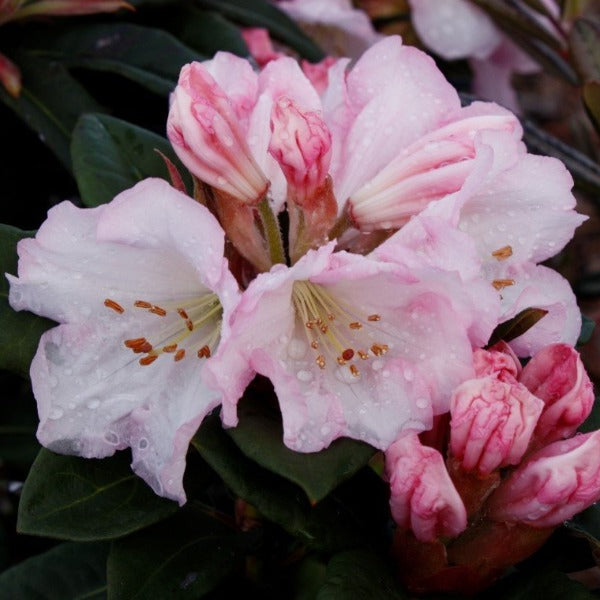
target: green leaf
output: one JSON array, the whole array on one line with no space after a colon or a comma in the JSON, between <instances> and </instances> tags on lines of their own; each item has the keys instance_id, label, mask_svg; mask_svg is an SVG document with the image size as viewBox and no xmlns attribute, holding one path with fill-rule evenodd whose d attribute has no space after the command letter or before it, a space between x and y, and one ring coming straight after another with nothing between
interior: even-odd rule
<instances>
[{"instance_id":1,"label":"green leaf","mask_svg":"<svg viewBox=\"0 0 600 600\"><path fill-rule=\"evenodd\" d=\"M319 591L316 600L403 600L408 598L397 586L391 568L387 565L385 557L378 556L366 550L353 550L334 555L328 565L324 584Z\"/></svg>"},{"instance_id":2,"label":"green leaf","mask_svg":"<svg viewBox=\"0 0 600 600\"><path fill-rule=\"evenodd\" d=\"M585 107L597 131L600 132L600 81L589 81L583 87L583 99Z\"/></svg>"},{"instance_id":3,"label":"green leaf","mask_svg":"<svg viewBox=\"0 0 600 600\"><path fill-rule=\"evenodd\" d=\"M297 484L305 491L311 503L315 504L324 498L343 481L349 478L366 465L375 452L374 448L366 444L348 439L340 439L333 442L327 449L317 453L305 454L292 451L283 444L283 433L279 414L268 413L264 402L246 400L240 404L239 412L240 418L239 425L227 431L244 454L265 468Z\"/></svg>"},{"instance_id":4,"label":"green leaf","mask_svg":"<svg viewBox=\"0 0 600 600\"><path fill-rule=\"evenodd\" d=\"M498 325L491 335L488 345L493 345L501 340L508 342L518 337L526 332L547 314L547 310L536 308L529 308L520 312L512 318Z\"/></svg>"},{"instance_id":5,"label":"green leaf","mask_svg":"<svg viewBox=\"0 0 600 600\"><path fill-rule=\"evenodd\" d=\"M594 320L582 314L582 324L580 334L576 344L579 346L587 344L590 340L594 332L596 324Z\"/></svg>"},{"instance_id":6,"label":"green leaf","mask_svg":"<svg viewBox=\"0 0 600 600\"><path fill-rule=\"evenodd\" d=\"M240 32L239 28L235 26L216 12L202 10L189 6L176 13L169 28L176 33L177 37L191 48L208 57L212 57L217 51L227 51L243 57L249 56L249 50Z\"/></svg>"},{"instance_id":7,"label":"green leaf","mask_svg":"<svg viewBox=\"0 0 600 600\"><path fill-rule=\"evenodd\" d=\"M217 11L226 17L245 26L267 28L273 37L295 50L303 57L312 62L318 62L325 57L323 51L308 37L302 31L295 22L280 10L265 0L214 0L199 0L198 4L203 7Z\"/></svg>"},{"instance_id":8,"label":"green leaf","mask_svg":"<svg viewBox=\"0 0 600 600\"><path fill-rule=\"evenodd\" d=\"M566 523L567 528L575 533L584 537L588 540L597 551L600 551L600 503L596 503L574 517Z\"/></svg>"},{"instance_id":9,"label":"green leaf","mask_svg":"<svg viewBox=\"0 0 600 600\"><path fill-rule=\"evenodd\" d=\"M168 172L163 160L154 149L158 149L175 163L184 177L186 184L191 189L190 180L167 140L149 131L118 119L104 115L91 114L81 117L74 131L71 149L75 176L84 206L94 207L110 201L119 193L147 177L162 177L168 180Z\"/></svg>"},{"instance_id":10,"label":"green leaf","mask_svg":"<svg viewBox=\"0 0 600 600\"><path fill-rule=\"evenodd\" d=\"M569 36L571 52L576 69L584 81L600 81L600 21L589 18L579 18L574 23Z\"/></svg>"},{"instance_id":11,"label":"green leaf","mask_svg":"<svg viewBox=\"0 0 600 600\"><path fill-rule=\"evenodd\" d=\"M101 460L57 455L43 448L32 467L23 489L19 509L17 527L20 533L46 536L77 541L89 541L110 539L125 535L163 519L178 508L175 503L155 495L147 484L130 470L128 453L120 452L113 457Z\"/></svg>"},{"instance_id":12,"label":"green leaf","mask_svg":"<svg viewBox=\"0 0 600 600\"><path fill-rule=\"evenodd\" d=\"M563 573L557 571L541 570L536 573L520 573L506 578L489 590L477 596L483 600L529 600L533 599L556 600L592 600L596 597L580 583L572 580Z\"/></svg>"},{"instance_id":13,"label":"green leaf","mask_svg":"<svg viewBox=\"0 0 600 600\"><path fill-rule=\"evenodd\" d=\"M7 369L24 376L28 373L30 364L37 348L40 336L53 325L53 322L27 312L15 312L8 303L9 284L5 276L0 276L0 369ZM33 236L36 232L28 232L6 225L0 224L0 274L9 273L16 275L17 271L17 260L16 245L20 239Z\"/></svg>"},{"instance_id":14,"label":"green leaf","mask_svg":"<svg viewBox=\"0 0 600 600\"><path fill-rule=\"evenodd\" d=\"M345 496L338 490L315 506L311 508L302 489L289 481L270 472L246 457L237 447L228 434L222 430L218 418L211 416L205 420L192 442L204 460L212 467L235 494L251 504L266 518L278 524L310 546L327 550L344 548L355 545L376 534L376 530L379 525L378 518L387 519L387 496L379 487L386 487L384 483L367 469L368 485L354 486ZM367 499L359 498L362 492Z\"/></svg>"},{"instance_id":15,"label":"green leaf","mask_svg":"<svg viewBox=\"0 0 600 600\"><path fill-rule=\"evenodd\" d=\"M113 543L107 565L110 600L152 600L166 598L173 600L199 598L214 588L233 570L240 546L239 536L219 522L210 518L192 506L186 506L180 513L161 523Z\"/></svg>"},{"instance_id":16,"label":"green leaf","mask_svg":"<svg viewBox=\"0 0 600 600\"><path fill-rule=\"evenodd\" d=\"M67 169L71 170L71 161L69 149L72 132L78 117L85 112L99 112L103 109L70 74L64 66L57 62L39 58L22 51L14 58L22 72L23 86L20 97L14 100L0 85L0 99L24 120L29 127L38 133L40 140L48 146Z\"/></svg>"},{"instance_id":17,"label":"green leaf","mask_svg":"<svg viewBox=\"0 0 600 600\"><path fill-rule=\"evenodd\" d=\"M97 543L93 544L65 543L57 546L48 551L28 559L0 574L0 596L5 599L34 600L100 600L106 598L106 561L108 550L108 544Z\"/></svg>"},{"instance_id":18,"label":"green leaf","mask_svg":"<svg viewBox=\"0 0 600 600\"><path fill-rule=\"evenodd\" d=\"M151 91L166 96L174 89L182 66L190 62L204 58L183 44L170 34L159 29L124 23L82 25L76 27L70 26L56 30L33 31L23 42L31 53L44 58L59 61L68 67L78 67L115 73L134 81Z\"/></svg>"}]
</instances>

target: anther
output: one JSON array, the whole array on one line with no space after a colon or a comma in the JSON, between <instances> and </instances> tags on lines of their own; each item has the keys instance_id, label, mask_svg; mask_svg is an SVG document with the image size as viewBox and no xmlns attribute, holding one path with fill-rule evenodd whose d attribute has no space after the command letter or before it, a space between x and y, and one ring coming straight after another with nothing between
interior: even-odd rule
<instances>
[{"instance_id":1,"label":"anther","mask_svg":"<svg viewBox=\"0 0 600 600\"><path fill-rule=\"evenodd\" d=\"M169 344L171 345L167 345L162 348L162 351L166 353L172 353L176 351L177 349L177 344Z\"/></svg>"},{"instance_id":2,"label":"anther","mask_svg":"<svg viewBox=\"0 0 600 600\"><path fill-rule=\"evenodd\" d=\"M371 350L375 356L380 356L385 354L388 350L388 346L385 344L374 344L371 346Z\"/></svg>"},{"instance_id":3,"label":"anther","mask_svg":"<svg viewBox=\"0 0 600 600\"><path fill-rule=\"evenodd\" d=\"M372 322L376 322L380 321L381 318L380 315L376 314L372 314L368 316L368 320Z\"/></svg>"},{"instance_id":4,"label":"anther","mask_svg":"<svg viewBox=\"0 0 600 600\"><path fill-rule=\"evenodd\" d=\"M359 322L351 322L349 325L350 329L356 330L360 330L362 328L362 324Z\"/></svg>"},{"instance_id":5,"label":"anther","mask_svg":"<svg viewBox=\"0 0 600 600\"><path fill-rule=\"evenodd\" d=\"M496 290L500 290L506 287L512 286L516 282L512 279L497 279L492 281L492 285Z\"/></svg>"},{"instance_id":6,"label":"anther","mask_svg":"<svg viewBox=\"0 0 600 600\"><path fill-rule=\"evenodd\" d=\"M205 345L199 349L197 353L199 359L200 358L208 358L211 356L211 352L209 346Z\"/></svg>"},{"instance_id":7,"label":"anther","mask_svg":"<svg viewBox=\"0 0 600 600\"><path fill-rule=\"evenodd\" d=\"M494 251L491 253L493 257L500 261L508 258L513 255L513 251L512 246L508 245Z\"/></svg>"},{"instance_id":8,"label":"anther","mask_svg":"<svg viewBox=\"0 0 600 600\"><path fill-rule=\"evenodd\" d=\"M350 369L351 374L355 377L359 377L360 375L360 373L358 369L355 365L350 365L349 369Z\"/></svg>"},{"instance_id":9,"label":"anther","mask_svg":"<svg viewBox=\"0 0 600 600\"><path fill-rule=\"evenodd\" d=\"M189 331L193 331L194 327L194 326L193 322L189 319L186 319L185 323L187 328Z\"/></svg>"},{"instance_id":10,"label":"anther","mask_svg":"<svg viewBox=\"0 0 600 600\"><path fill-rule=\"evenodd\" d=\"M112 300L108 298L104 300L104 304L106 307L111 309L120 314L124 313L124 308L119 304L113 300Z\"/></svg>"},{"instance_id":11,"label":"anther","mask_svg":"<svg viewBox=\"0 0 600 600\"><path fill-rule=\"evenodd\" d=\"M346 363L346 361L341 355L336 358L337 362L340 366L344 366Z\"/></svg>"},{"instance_id":12,"label":"anther","mask_svg":"<svg viewBox=\"0 0 600 600\"><path fill-rule=\"evenodd\" d=\"M318 365L320 369L324 369L326 365L326 361L324 356L322 355L318 355L315 360L316 364Z\"/></svg>"},{"instance_id":13,"label":"anther","mask_svg":"<svg viewBox=\"0 0 600 600\"><path fill-rule=\"evenodd\" d=\"M177 361L175 362L182 360L185 356L185 349L178 349L174 356L174 361Z\"/></svg>"},{"instance_id":14,"label":"anther","mask_svg":"<svg viewBox=\"0 0 600 600\"><path fill-rule=\"evenodd\" d=\"M320 325L320 331L324 334L326 334L328 331L328 326L324 324L322 325Z\"/></svg>"},{"instance_id":15,"label":"anther","mask_svg":"<svg viewBox=\"0 0 600 600\"><path fill-rule=\"evenodd\" d=\"M139 308L150 309L152 306L152 304L148 302L140 300L138 300L134 302L134 306Z\"/></svg>"},{"instance_id":16,"label":"anther","mask_svg":"<svg viewBox=\"0 0 600 600\"><path fill-rule=\"evenodd\" d=\"M149 310L150 312L159 316L166 316L167 312L166 310L156 305L152 305L150 309Z\"/></svg>"},{"instance_id":17,"label":"anther","mask_svg":"<svg viewBox=\"0 0 600 600\"><path fill-rule=\"evenodd\" d=\"M311 321L309 321L305 323L306 328L309 329L313 329L314 323Z\"/></svg>"},{"instance_id":18,"label":"anther","mask_svg":"<svg viewBox=\"0 0 600 600\"><path fill-rule=\"evenodd\" d=\"M138 354L141 353L148 353L152 351L153 350L153 346L147 341L144 342L144 343L137 347L133 348L133 352Z\"/></svg>"},{"instance_id":19,"label":"anther","mask_svg":"<svg viewBox=\"0 0 600 600\"><path fill-rule=\"evenodd\" d=\"M362 360L367 360L369 357L369 353L361 350L358 350L357 352Z\"/></svg>"},{"instance_id":20,"label":"anther","mask_svg":"<svg viewBox=\"0 0 600 600\"><path fill-rule=\"evenodd\" d=\"M330 314L327 315L328 320L331 321L335 320L335 315L330 313Z\"/></svg>"},{"instance_id":21,"label":"anther","mask_svg":"<svg viewBox=\"0 0 600 600\"><path fill-rule=\"evenodd\" d=\"M154 354L149 354L139 359L139 364L143 366L146 366L152 364L158 357L158 355Z\"/></svg>"},{"instance_id":22,"label":"anther","mask_svg":"<svg viewBox=\"0 0 600 600\"><path fill-rule=\"evenodd\" d=\"M137 338L129 339L124 341L124 345L128 348L133 349L137 348L141 346L147 342L146 338L142 337L141 338Z\"/></svg>"},{"instance_id":23,"label":"anther","mask_svg":"<svg viewBox=\"0 0 600 600\"><path fill-rule=\"evenodd\" d=\"M177 308L177 311L179 315L182 319L186 320L189 318L187 312L182 308Z\"/></svg>"},{"instance_id":24,"label":"anther","mask_svg":"<svg viewBox=\"0 0 600 600\"><path fill-rule=\"evenodd\" d=\"M318 341L314 340L313 340L310 345L311 345L311 348L315 349L315 350L319 348L319 344Z\"/></svg>"},{"instance_id":25,"label":"anther","mask_svg":"<svg viewBox=\"0 0 600 600\"><path fill-rule=\"evenodd\" d=\"M351 360L354 356L354 350L350 348L349 348L345 350L344 350L341 355L344 360L347 361Z\"/></svg>"}]
</instances>

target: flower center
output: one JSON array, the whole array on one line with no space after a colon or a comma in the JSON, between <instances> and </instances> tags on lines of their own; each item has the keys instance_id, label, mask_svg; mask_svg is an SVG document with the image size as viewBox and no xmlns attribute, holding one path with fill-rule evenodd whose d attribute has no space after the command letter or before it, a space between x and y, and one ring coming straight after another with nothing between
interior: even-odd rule
<instances>
[{"instance_id":1,"label":"flower center","mask_svg":"<svg viewBox=\"0 0 600 600\"><path fill-rule=\"evenodd\" d=\"M177 362L192 354L201 359L210 357L219 341L223 311L222 306L216 294L210 293L201 296L163 303L159 305L145 300L136 300L133 304L133 309L149 312L165 322L160 324L159 332L153 336L141 336L124 340L124 345L135 354L144 354L138 361L141 366L150 365L163 354L172 355L173 360ZM116 301L107 298L103 305L119 314L123 314L126 309Z\"/></svg>"},{"instance_id":2,"label":"flower center","mask_svg":"<svg viewBox=\"0 0 600 600\"><path fill-rule=\"evenodd\" d=\"M349 307L335 298L322 286L305 281L296 281L293 286L292 298L297 316L301 322L310 346L314 351L316 364L321 369L325 369L329 363L346 366L353 377L360 377L359 362L384 355L388 350L388 345L374 341L373 329L375 324L381 320L380 314L372 314L360 317ZM366 326L366 331L362 330Z\"/></svg>"}]
</instances>

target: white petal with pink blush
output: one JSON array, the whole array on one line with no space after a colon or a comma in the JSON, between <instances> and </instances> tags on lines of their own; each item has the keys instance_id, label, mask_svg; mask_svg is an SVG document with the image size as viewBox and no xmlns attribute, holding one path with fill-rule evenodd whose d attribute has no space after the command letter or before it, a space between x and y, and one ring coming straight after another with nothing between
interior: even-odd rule
<instances>
[{"instance_id":1,"label":"white petal with pink blush","mask_svg":"<svg viewBox=\"0 0 600 600\"><path fill-rule=\"evenodd\" d=\"M35 239L20 241L18 278L11 277L10 304L17 310L30 310L62 323L44 334L30 370L40 418L38 437L42 444L57 452L92 457L104 457L128 446L132 448L133 468L160 495L185 503L182 481L187 446L204 416L220 403L220 395L203 384L204 365L228 333L227 317L239 298L238 287L223 258L224 234L214 217L203 207L160 180L149 179L120 194L112 203L93 209L79 209L66 201L51 210Z\"/></svg>"}]
</instances>

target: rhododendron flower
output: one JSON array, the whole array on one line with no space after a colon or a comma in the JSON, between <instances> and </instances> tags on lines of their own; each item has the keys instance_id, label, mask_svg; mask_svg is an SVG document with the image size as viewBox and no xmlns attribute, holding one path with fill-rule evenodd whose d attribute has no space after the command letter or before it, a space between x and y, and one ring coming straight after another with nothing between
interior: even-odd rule
<instances>
[{"instance_id":1,"label":"rhododendron flower","mask_svg":"<svg viewBox=\"0 0 600 600\"><path fill-rule=\"evenodd\" d=\"M391 491L390 505L393 518L399 526L412 530L418 540L425 542L431 542L442 536L457 536L467 527L467 516L465 507L447 472L442 455L436 450L421 444L417 435L407 435L392 445L385 453L386 475L390 483Z\"/></svg>"},{"instance_id":2,"label":"rhododendron flower","mask_svg":"<svg viewBox=\"0 0 600 600\"><path fill-rule=\"evenodd\" d=\"M468 58L474 73L474 91L483 98L496 101L512 110L518 111L517 97L511 85L511 77L513 73L533 73L540 70L539 65L520 49L496 27L490 17L480 8L468 0L446 0L442 2L435 0L409 0L413 25L426 46L447 60ZM559 8L553 0L544 0L545 8L555 16L559 16ZM548 26L547 18L539 16L536 21L546 28L548 34L556 36L556 32Z\"/></svg>"},{"instance_id":3,"label":"rhododendron flower","mask_svg":"<svg viewBox=\"0 0 600 600\"><path fill-rule=\"evenodd\" d=\"M377 33L365 12L354 8L350 0L329 0L325 2L321 0L278 0L276 5L296 21L312 37L317 41L327 54L334 56L348 56L354 58L359 56L372 45L383 37Z\"/></svg>"},{"instance_id":4,"label":"rhododendron flower","mask_svg":"<svg viewBox=\"0 0 600 600\"><path fill-rule=\"evenodd\" d=\"M533 454L508 477L494 493L489 502L489 514L494 520L525 523L534 527L547 527L556 526L600 499L600 466L598 459L600 452L600 430L588 434L578 435L568 440L555 442Z\"/></svg>"},{"instance_id":5,"label":"rhododendron flower","mask_svg":"<svg viewBox=\"0 0 600 600\"><path fill-rule=\"evenodd\" d=\"M27 309L61 323L43 335L31 367L31 377L40 417L38 440L55 452L102 458L129 446L133 456L132 468L160 495L185 502L182 480L188 443L204 416L220 402L219 394L204 386L204 365L227 334L227 318L238 297L237 285L223 257L224 235L215 218L206 209L160 180L149 179L120 194L110 204L91 209L80 209L65 201L52 209L34 239L23 239L18 246L19 260L18 279L9 275L11 306L17 310Z\"/></svg>"},{"instance_id":6,"label":"rhododendron flower","mask_svg":"<svg viewBox=\"0 0 600 600\"><path fill-rule=\"evenodd\" d=\"M333 253L333 243L307 254L291 268L280 265L250 282L232 318L232 335L221 347L208 369L223 394L224 424L236 425L236 405L246 386L256 373L269 377L274 385L282 411L285 445L300 451L316 451L326 447L335 437L346 436L361 439L384 450L405 430L421 431L430 427L432 414L447 410L449 395L454 386L471 375L471 346L467 332L474 321L493 309L489 306L468 307L453 304L451 298L459 296L463 284L458 277L433 269L413 269L344 252Z\"/></svg>"}]
</instances>

